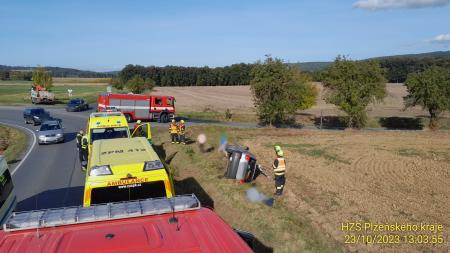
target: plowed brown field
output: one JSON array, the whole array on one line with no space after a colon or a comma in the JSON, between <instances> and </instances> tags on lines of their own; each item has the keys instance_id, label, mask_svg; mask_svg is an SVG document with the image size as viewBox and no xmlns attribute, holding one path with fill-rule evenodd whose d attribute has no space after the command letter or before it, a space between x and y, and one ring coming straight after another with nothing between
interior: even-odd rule
<instances>
[{"instance_id":1,"label":"plowed brown field","mask_svg":"<svg viewBox=\"0 0 450 253\"><path fill-rule=\"evenodd\" d=\"M448 252L450 248L450 132L403 132L397 131L387 132L353 131L328 132L297 130L266 130L262 132L254 131L244 142L259 158L261 163L269 165L272 161L273 151L270 147L276 142L284 148L288 166L286 192L283 202L293 210L310 218L317 228L333 237L337 241L344 243L346 234L364 235L364 231L356 232L342 232L341 227L342 223L353 222L367 222L387 224L438 224L443 226L443 232L434 234L429 231L411 232L371 232L366 234L379 235L395 234L400 236L400 243L373 244L369 243L346 244L346 248L351 251L368 252ZM445 241L441 244L424 243L424 240L431 240L431 235L441 235ZM430 236L412 243L406 243L407 236L420 234Z\"/></svg>"}]
</instances>

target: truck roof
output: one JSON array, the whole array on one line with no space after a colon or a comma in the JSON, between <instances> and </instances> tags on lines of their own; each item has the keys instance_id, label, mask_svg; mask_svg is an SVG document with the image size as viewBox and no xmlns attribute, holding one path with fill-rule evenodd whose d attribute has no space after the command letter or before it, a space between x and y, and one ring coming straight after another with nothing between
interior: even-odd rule
<instances>
[{"instance_id":1,"label":"truck roof","mask_svg":"<svg viewBox=\"0 0 450 253\"><path fill-rule=\"evenodd\" d=\"M145 137L135 137L133 138L126 138L108 139L98 140L93 142L92 154L91 158L90 165L114 165L132 163L140 163L142 162L160 160L158 156L151 146L148 141Z\"/></svg>"},{"instance_id":2,"label":"truck roof","mask_svg":"<svg viewBox=\"0 0 450 253\"><path fill-rule=\"evenodd\" d=\"M102 252L108 253L127 252L182 252L186 253L193 252L212 252L216 253L247 252L252 252L245 242L219 216L209 209L198 207L200 208L183 211L170 211L155 215L114 219L67 225L20 230L0 230L0 252L18 253L25 252L50 253L56 252L73 253ZM176 217L177 222L172 218ZM50 209L50 213L55 211Z\"/></svg>"},{"instance_id":3,"label":"truck roof","mask_svg":"<svg viewBox=\"0 0 450 253\"><path fill-rule=\"evenodd\" d=\"M113 127L117 127L121 126L124 127L128 127L128 123L126 120L125 116L120 112L96 112L90 114L89 124L89 128L94 128Z\"/></svg>"}]
</instances>

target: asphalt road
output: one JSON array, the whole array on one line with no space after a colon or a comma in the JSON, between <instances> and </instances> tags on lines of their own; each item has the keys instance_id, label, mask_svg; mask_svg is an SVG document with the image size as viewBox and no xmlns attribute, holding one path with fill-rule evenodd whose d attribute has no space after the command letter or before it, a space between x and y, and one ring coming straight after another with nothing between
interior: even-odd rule
<instances>
[{"instance_id":1,"label":"asphalt road","mask_svg":"<svg viewBox=\"0 0 450 253\"><path fill-rule=\"evenodd\" d=\"M0 123L6 124L18 128L26 128L29 142L28 150L20 160L16 161L10 165L18 201L16 211L21 211L60 207L67 206L82 205L83 194L83 190L85 179L85 174L81 171L76 148L76 132L85 127L87 118L92 111L78 112L67 112L62 108L45 107L53 117L62 119L62 123L65 131L65 142L60 144L38 145L35 141L37 140L36 131L39 127L24 123L23 116L23 106L0 106ZM253 124L230 123L217 123L211 122L197 121L195 122L187 122L187 126L194 125L214 124L239 127L257 127ZM167 127L167 123L160 123L152 122L152 127Z\"/></svg>"},{"instance_id":2,"label":"asphalt road","mask_svg":"<svg viewBox=\"0 0 450 253\"><path fill-rule=\"evenodd\" d=\"M65 132L65 142L60 144L42 145L38 145L31 134L35 135L36 131L39 127L25 124L22 115L23 107L0 107L0 123L4 123L18 127L24 127L32 131L25 131L29 136L29 147L31 149L28 155L10 165L18 201L16 211L34 210L39 209L78 205L82 205L84 179L85 175L80 169L80 165L78 159L75 141L76 132L86 124L86 120L88 113L67 113L61 109L49 110L52 116L62 119Z\"/></svg>"}]
</instances>

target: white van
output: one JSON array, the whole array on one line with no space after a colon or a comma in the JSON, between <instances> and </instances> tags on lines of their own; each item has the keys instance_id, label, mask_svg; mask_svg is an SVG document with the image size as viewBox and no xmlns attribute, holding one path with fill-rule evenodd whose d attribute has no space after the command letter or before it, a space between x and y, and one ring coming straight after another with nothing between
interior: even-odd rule
<instances>
[{"instance_id":1,"label":"white van","mask_svg":"<svg viewBox=\"0 0 450 253\"><path fill-rule=\"evenodd\" d=\"M12 180L5 157L0 155L0 225L4 223L8 217L16 207L17 201Z\"/></svg>"}]
</instances>

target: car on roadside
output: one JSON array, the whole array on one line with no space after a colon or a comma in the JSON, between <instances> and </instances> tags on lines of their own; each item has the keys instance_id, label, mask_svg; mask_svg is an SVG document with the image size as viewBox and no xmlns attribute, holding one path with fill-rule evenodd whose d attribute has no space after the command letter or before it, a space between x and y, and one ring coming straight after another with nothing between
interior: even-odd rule
<instances>
[{"instance_id":1,"label":"car on roadside","mask_svg":"<svg viewBox=\"0 0 450 253\"><path fill-rule=\"evenodd\" d=\"M39 144L60 143L64 142L64 130L62 126L61 121L59 120L53 119L55 120L50 120L46 121L41 124L40 129L37 130L38 134L38 142Z\"/></svg>"},{"instance_id":2,"label":"car on roadside","mask_svg":"<svg viewBox=\"0 0 450 253\"><path fill-rule=\"evenodd\" d=\"M66 107L66 111L69 112L82 111L87 110L89 109L89 105L85 100L80 98L75 98L77 99L71 99L68 103Z\"/></svg>"},{"instance_id":3,"label":"car on roadside","mask_svg":"<svg viewBox=\"0 0 450 253\"><path fill-rule=\"evenodd\" d=\"M30 124L31 123L34 125L40 125L42 122L53 119L50 115L51 114L42 108L26 108L23 113L24 120L26 124Z\"/></svg>"}]
</instances>

